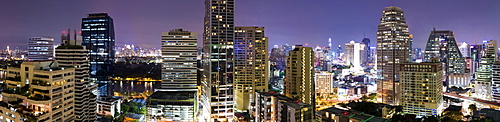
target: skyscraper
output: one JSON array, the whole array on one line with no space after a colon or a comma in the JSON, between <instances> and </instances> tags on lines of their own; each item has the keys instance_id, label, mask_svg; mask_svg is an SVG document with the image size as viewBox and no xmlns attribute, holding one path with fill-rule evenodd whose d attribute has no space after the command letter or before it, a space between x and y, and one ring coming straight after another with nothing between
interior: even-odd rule
<instances>
[{"instance_id":1,"label":"skyscraper","mask_svg":"<svg viewBox=\"0 0 500 122\"><path fill-rule=\"evenodd\" d=\"M493 74L492 70L492 66L494 62L498 61L497 46L497 41L495 40L490 40L485 43L484 52L480 62L480 65L475 74L476 76L476 81L474 86L475 90L475 95L476 97L488 100L492 100L492 94L491 96L492 88L492 78Z\"/></svg>"},{"instance_id":2,"label":"skyscraper","mask_svg":"<svg viewBox=\"0 0 500 122\"><path fill-rule=\"evenodd\" d=\"M248 26L250 27L235 27L235 38L234 42L235 48L234 52L235 72L234 76L235 96L235 104L236 110L246 111L249 109L251 102L254 102L255 98L255 92L264 92L268 91L269 69L269 61L267 53L268 47L268 40L264 32L264 27Z\"/></svg>"},{"instance_id":3,"label":"skyscraper","mask_svg":"<svg viewBox=\"0 0 500 122\"><path fill-rule=\"evenodd\" d=\"M446 79L446 83L449 84L449 76L454 75L457 73L465 73L466 65L465 59L464 58L455 40L453 32L448 30L440 31L436 31L435 28L434 28L429 37L424 54L424 58L423 62L428 62L433 58L438 58L441 62L445 63L444 72L445 70Z\"/></svg>"},{"instance_id":4,"label":"skyscraper","mask_svg":"<svg viewBox=\"0 0 500 122\"><path fill-rule=\"evenodd\" d=\"M196 94L198 89L197 86L197 33L193 32L185 31L181 29L175 29L168 32L162 32L162 64L162 78L161 87L156 89L148 101L148 108L149 116L156 116L156 119L162 119L176 121L191 121L195 120L195 113L197 109L197 99Z\"/></svg>"},{"instance_id":5,"label":"skyscraper","mask_svg":"<svg viewBox=\"0 0 500 122\"><path fill-rule=\"evenodd\" d=\"M492 75L492 99L497 102L500 102L500 75ZM500 62L497 61L492 64L492 74L500 74Z\"/></svg>"},{"instance_id":6,"label":"skyscraper","mask_svg":"<svg viewBox=\"0 0 500 122\"><path fill-rule=\"evenodd\" d=\"M379 79L377 82L377 97L378 101L383 103L390 104L397 104L397 87L399 79L399 63L406 63L410 62L410 55L411 45L410 36L406 22L406 18L404 16L404 12L398 7L390 6L385 8L382 13L382 17L380 19L380 24L378 25L377 38L377 66L379 73Z\"/></svg>"},{"instance_id":7,"label":"skyscraper","mask_svg":"<svg viewBox=\"0 0 500 122\"><path fill-rule=\"evenodd\" d=\"M75 121L80 122L91 122L96 121L96 96L91 92L98 87L94 83L89 81L89 70L88 59L89 51L79 43L74 42L81 42L81 36L76 34L76 30L72 39L69 30L64 35L69 38L62 38L62 44L55 49L56 54L55 58L59 65L59 66L68 68L69 67L75 69L75 110L79 112L79 114L75 114Z\"/></svg>"},{"instance_id":8,"label":"skyscraper","mask_svg":"<svg viewBox=\"0 0 500 122\"><path fill-rule=\"evenodd\" d=\"M52 37L32 37L28 38L28 57L30 61L36 61L49 60L53 60L54 52L54 44L53 46L54 38Z\"/></svg>"},{"instance_id":9,"label":"skyscraper","mask_svg":"<svg viewBox=\"0 0 500 122\"><path fill-rule=\"evenodd\" d=\"M471 57L471 52L470 45L468 43L464 42L459 46L460 52L461 52L463 57Z\"/></svg>"},{"instance_id":10,"label":"skyscraper","mask_svg":"<svg viewBox=\"0 0 500 122\"><path fill-rule=\"evenodd\" d=\"M361 65L365 63L367 57L366 56L367 51L364 49L367 49L365 44L361 43L356 43L353 41L349 42L351 43L346 43L345 46L345 55L346 60L345 60L347 65L352 65L357 68L361 68Z\"/></svg>"},{"instance_id":11,"label":"skyscraper","mask_svg":"<svg viewBox=\"0 0 500 122\"><path fill-rule=\"evenodd\" d=\"M432 59L436 61L420 63L406 63L400 64L400 83L401 89L400 96L401 106L403 106L403 112L420 116L434 116L439 115L443 109L443 84L442 82L443 78L443 74L442 63L439 62L439 59Z\"/></svg>"},{"instance_id":12,"label":"skyscraper","mask_svg":"<svg viewBox=\"0 0 500 122\"><path fill-rule=\"evenodd\" d=\"M287 64L284 90L285 96L292 98L297 99L307 104L315 106L315 88L314 75L315 75L313 62L314 58L314 53L311 47L302 47L302 45L296 45L294 50L290 51L290 53L287 57Z\"/></svg>"},{"instance_id":13,"label":"skyscraper","mask_svg":"<svg viewBox=\"0 0 500 122\"><path fill-rule=\"evenodd\" d=\"M364 51L366 52L366 57L364 62L363 60L364 64L370 62L371 62L371 58L370 45L371 47L370 43L370 39L368 38L363 38L361 42L361 43L365 45L365 47Z\"/></svg>"},{"instance_id":14,"label":"skyscraper","mask_svg":"<svg viewBox=\"0 0 500 122\"><path fill-rule=\"evenodd\" d=\"M114 30L113 19L106 13L96 13L92 14L88 14L87 18L82 18L82 23L81 28L83 40L82 42L82 46L86 46L86 48L90 50L89 60L90 68L90 81L96 81L100 83L106 83L109 81L108 77L113 76L114 72L114 61L115 53L114 49L115 43L115 35Z\"/></svg>"},{"instance_id":15,"label":"skyscraper","mask_svg":"<svg viewBox=\"0 0 500 122\"><path fill-rule=\"evenodd\" d=\"M201 103L203 116L199 121L232 121L234 115L233 78L234 76L233 71L234 67L233 63L234 35L234 0L205 0L205 16L204 20L203 47L202 59L203 75L201 83Z\"/></svg>"}]
</instances>

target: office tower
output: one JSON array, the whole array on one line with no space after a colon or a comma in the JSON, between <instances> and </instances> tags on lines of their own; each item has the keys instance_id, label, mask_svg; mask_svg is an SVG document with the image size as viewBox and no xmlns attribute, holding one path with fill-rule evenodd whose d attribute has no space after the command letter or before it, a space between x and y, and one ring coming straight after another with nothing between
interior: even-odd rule
<instances>
[{"instance_id":1,"label":"office tower","mask_svg":"<svg viewBox=\"0 0 500 122\"><path fill-rule=\"evenodd\" d=\"M370 45L371 47L370 43L370 39L368 38L363 38L361 42L361 44L364 44L365 46L364 51L366 51L365 61L362 62L366 63L371 62L371 58Z\"/></svg>"},{"instance_id":2,"label":"office tower","mask_svg":"<svg viewBox=\"0 0 500 122\"><path fill-rule=\"evenodd\" d=\"M81 32L77 32L76 30L72 31L74 32L73 35L73 39L71 36L71 31L69 28L68 31L63 31L62 35L61 36L61 45L81 45L82 43L82 39Z\"/></svg>"},{"instance_id":3,"label":"office tower","mask_svg":"<svg viewBox=\"0 0 500 122\"><path fill-rule=\"evenodd\" d=\"M333 91L333 79L335 75L334 73L324 72L318 72L316 73L315 74L315 90L318 96L319 95L330 95Z\"/></svg>"},{"instance_id":4,"label":"office tower","mask_svg":"<svg viewBox=\"0 0 500 122\"><path fill-rule=\"evenodd\" d=\"M191 121L195 120L195 115L197 108L197 71L197 33L193 32L185 31L182 29L175 29L168 32L162 32L162 76L162 80L160 88L155 89L155 91L148 100L148 112L151 114L147 117L154 116L158 119L173 121Z\"/></svg>"},{"instance_id":5,"label":"office tower","mask_svg":"<svg viewBox=\"0 0 500 122\"><path fill-rule=\"evenodd\" d=\"M341 45L338 45L336 53L336 58L338 59L342 59L343 57L343 53L344 53L342 49Z\"/></svg>"},{"instance_id":6,"label":"office tower","mask_svg":"<svg viewBox=\"0 0 500 122\"><path fill-rule=\"evenodd\" d=\"M287 58L287 64L284 90L285 96L300 100L305 103L315 106L315 97L314 68L313 61L314 57L314 53L311 47L302 47L302 45L296 45L294 50L290 51L290 55Z\"/></svg>"},{"instance_id":7,"label":"office tower","mask_svg":"<svg viewBox=\"0 0 500 122\"><path fill-rule=\"evenodd\" d=\"M450 82L449 77L453 75L455 75L455 73L465 73L466 65L466 64L465 60L460 51L459 47L458 47L454 37L454 33L452 31L446 30L442 31L438 31L434 28L429 37L426 47L424 55L424 62L429 62L431 58L439 58L439 60L445 64L444 67L446 82L447 86Z\"/></svg>"},{"instance_id":8,"label":"office tower","mask_svg":"<svg viewBox=\"0 0 500 122\"><path fill-rule=\"evenodd\" d=\"M475 74L476 78L475 85L474 84L475 92L475 97L476 97L487 100L492 100L491 96L492 88L492 64L498 60L497 47L497 41L495 40L490 40L485 43L484 52L480 62L480 66Z\"/></svg>"},{"instance_id":9,"label":"office tower","mask_svg":"<svg viewBox=\"0 0 500 122\"><path fill-rule=\"evenodd\" d=\"M406 63L410 62L410 55L411 45L410 36L406 22L406 18L404 16L404 12L398 7L390 6L385 8L382 13L382 17L380 19L380 24L378 25L377 38L377 66L379 73L379 79L377 82L377 100L383 103L395 105L397 104L397 87L399 79L399 63Z\"/></svg>"},{"instance_id":10,"label":"office tower","mask_svg":"<svg viewBox=\"0 0 500 122\"><path fill-rule=\"evenodd\" d=\"M234 0L205 0L205 15L204 22L203 45L203 77L201 83L201 102L203 117L199 121L232 121L234 116L234 104L233 93L234 95L233 86L233 78L234 76L233 71L234 67L233 63L234 35Z\"/></svg>"},{"instance_id":11,"label":"office tower","mask_svg":"<svg viewBox=\"0 0 500 122\"><path fill-rule=\"evenodd\" d=\"M482 55L483 56L482 52L483 54L483 49L484 49L483 45L471 45L470 47L471 53L471 57L473 68L472 66L471 72L474 73L476 72L478 67L479 67L479 63L481 59Z\"/></svg>"},{"instance_id":12,"label":"office tower","mask_svg":"<svg viewBox=\"0 0 500 122\"><path fill-rule=\"evenodd\" d=\"M350 41L350 43L346 43L345 46L345 50L346 64L348 65L352 65L356 68L361 68L361 64L364 64L366 60L366 45L365 45L361 43L355 43L354 41Z\"/></svg>"},{"instance_id":13,"label":"office tower","mask_svg":"<svg viewBox=\"0 0 500 122\"><path fill-rule=\"evenodd\" d=\"M315 106L305 103L301 101L272 92L256 92L256 103L254 111L255 122L312 122L315 116L314 112Z\"/></svg>"},{"instance_id":14,"label":"office tower","mask_svg":"<svg viewBox=\"0 0 500 122\"><path fill-rule=\"evenodd\" d=\"M81 36L75 34L72 40L69 32L65 35L69 38L64 38L63 41L62 46L58 46L55 50L56 57L55 58L58 63L60 67L68 67L75 68L75 111L78 111L80 113L75 115L76 116L75 121L80 122L91 122L96 121L96 96L92 92L97 86L93 83L89 82L89 77L88 70L89 72L88 58L89 52L85 47L81 46L81 43L74 43L77 42L81 42Z\"/></svg>"},{"instance_id":15,"label":"office tower","mask_svg":"<svg viewBox=\"0 0 500 122\"><path fill-rule=\"evenodd\" d=\"M500 75L492 75L492 99L496 102L500 102ZM494 62L492 66L492 74L500 74L500 62L496 61L498 62Z\"/></svg>"},{"instance_id":16,"label":"office tower","mask_svg":"<svg viewBox=\"0 0 500 122\"><path fill-rule=\"evenodd\" d=\"M248 26L250 27L235 27L235 37L234 44L235 48L234 52L235 62L234 68L235 74L234 72L235 102L236 100L235 106L236 110L241 111L246 111L249 109L250 105L255 99L255 92L264 92L268 91L269 69L269 58L267 54L268 50L268 39L265 35L264 27Z\"/></svg>"},{"instance_id":17,"label":"office tower","mask_svg":"<svg viewBox=\"0 0 500 122\"><path fill-rule=\"evenodd\" d=\"M75 68L65 68L59 67L57 61L25 61L19 66L11 66L7 68L7 78L5 81L6 85L2 92L3 100L2 98L0 109L1 121L26 121L35 122L43 121L47 122L68 121L76 120L75 115L81 113L76 111L75 110L74 100L75 92Z\"/></svg>"},{"instance_id":18,"label":"office tower","mask_svg":"<svg viewBox=\"0 0 500 122\"><path fill-rule=\"evenodd\" d=\"M471 57L471 54L470 45L465 42L463 42L459 47L460 52L461 52L463 57Z\"/></svg>"},{"instance_id":19,"label":"office tower","mask_svg":"<svg viewBox=\"0 0 500 122\"><path fill-rule=\"evenodd\" d=\"M433 62L413 63L404 63L400 64L400 82L401 92L399 93L401 97L400 100L401 101L399 105L403 106L403 113L413 114L419 116L432 116L441 115L441 111L443 110L443 84L442 82L443 78L443 74L442 63L438 61L440 60L432 58Z\"/></svg>"},{"instance_id":20,"label":"office tower","mask_svg":"<svg viewBox=\"0 0 500 122\"><path fill-rule=\"evenodd\" d=\"M49 60L53 60L54 50L54 44L53 46L54 38L52 37L32 37L28 38L28 57L30 61L38 61Z\"/></svg>"},{"instance_id":21,"label":"office tower","mask_svg":"<svg viewBox=\"0 0 500 122\"><path fill-rule=\"evenodd\" d=\"M107 78L113 76L114 72L114 64L115 50L114 52L115 44L115 35L114 30L113 19L106 13L95 13L93 14L88 14L87 18L82 18L82 23L81 28L83 41L82 42L82 46L84 46L90 50L89 60L90 67L89 71L90 75L90 81L95 81L99 83L106 83L110 80ZM107 95L110 95L109 90ZM101 87L104 84L100 84Z\"/></svg>"}]
</instances>

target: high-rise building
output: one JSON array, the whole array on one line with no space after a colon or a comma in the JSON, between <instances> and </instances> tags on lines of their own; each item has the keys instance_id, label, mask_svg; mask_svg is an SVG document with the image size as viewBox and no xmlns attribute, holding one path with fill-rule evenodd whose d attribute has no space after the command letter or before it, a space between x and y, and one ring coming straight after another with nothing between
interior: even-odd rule
<instances>
[{"instance_id":1,"label":"high-rise building","mask_svg":"<svg viewBox=\"0 0 500 122\"><path fill-rule=\"evenodd\" d=\"M476 72L478 67L479 67L479 63L481 59L482 55L483 56L482 52L483 54L483 49L484 49L483 45L471 45L470 48L471 52L471 56L472 64L473 65L470 72L473 73L475 73Z\"/></svg>"},{"instance_id":2,"label":"high-rise building","mask_svg":"<svg viewBox=\"0 0 500 122\"><path fill-rule=\"evenodd\" d=\"M205 0L205 13L204 22L203 45L202 61L203 63L203 75L201 83L201 102L203 117L198 120L203 121L232 121L234 117L234 102L233 79L234 75L233 72L234 66L233 62L234 38L234 0Z\"/></svg>"},{"instance_id":3,"label":"high-rise building","mask_svg":"<svg viewBox=\"0 0 500 122\"><path fill-rule=\"evenodd\" d=\"M28 38L28 59L31 61L38 61L49 60L53 60L54 52L54 38L52 37L32 37Z\"/></svg>"},{"instance_id":4,"label":"high-rise building","mask_svg":"<svg viewBox=\"0 0 500 122\"><path fill-rule=\"evenodd\" d=\"M380 24L378 25L377 38L377 66L379 73L377 85L377 100L380 102L394 105L398 103L397 95L399 76L399 63L406 63L410 62L410 55L411 45L410 36L406 22L406 18L404 16L404 12L398 7L393 6L389 6L384 9L382 13L382 17L380 19Z\"/></svg>"},{"instance_id":5,"label":"high-rise building","mask_svg":"<svg viewBox=\"0 0 500 122\"><path fill-rule=\"evenodd\" d=\"M74 32L73 35L73 39L71 36L71 31L69 28L68 31L63 31L61 37L61 45L81 45L82 43L82 39L81 32L82 31L78 32L76 30L72 31Z\"/></svg>"},{"instance_id":6,"label":"high-rise building","mask_svg":"<svg viewBox=\"0 0 500 122\"><path fill-rule=\"evenodd\" d=\"M466 65L465 59L462 55L458 46L455 40L453 32L448 30L440 31L436 31L435 27L429 37L424 54L424 58L423 62L428 62L433 58L439 58L439 60L445 64L444 67L446 83L447 86L451 82L449 77L453 75L455 74L453 73L465 73Z\"/></svg>"},{"instance_id":7,"label":"high-rise building","mask_svg":"<svg viewBox=\"0 0 500 122\"><path fill-rule=\"evenodd\" d=\"M80 114L80 112L75 111L75 68L67 68L59 67L57 61L25 61L19 66L11 66L7 68L7 77L5 81L6 85L1 93L3 97L0 106L0 121L12 122L22 121L39 122L43 121L48 122L65 121L67 122L76 120L75 114Z\"/></svg>"},{"instance_id":8,"label":"high-rise building","mask_svg":"<svg viewBox=\"0 0 500 122\"><path fill-rule=\"evenodd\" d=\"M162 80L160 88L157 88L148 101L148 110L150 114L149 116L155 116L155 119L174 121L191 121L195 120L197 105L197 63L197 33L193 32L185 31L181 29L175 29L168 32L162 32L162 68Z\"/></svg>"},{"instance_id":9,"label":"high-rise building","mask_svg":"<svg viewBox=\"0 0 500 122\"><path fill-rule=\"evenodd\" d=\"M114 30L113 19L106 13L96 13L92 14L88 14L87 18L82 18L81 30L82 32L82 46L84 46L90 50L89 61L90 67L89 71L90 75L90 81L95 81L99 83L106 83L110 80L108 78L114 74L114 63L115 53L114 49L115 45L115 35Z\"/></svg>"},{"instance_id":10,"label":"high-rise building","mask_svg":"<svg viewBox=\"0 0 500 122\"><path fill-rule=\"evenodd\" d=\"M436 61L420 63L404 63L400 64L400 86L401 90L400 95L400 101L405 101L398 104L403 106L403 112L420 116L432 116L441 115L441 111L443 110L443 82L442 84L443 77L443 73L442 64L438 60L440 59L432 59Z\"/></svg>"},{"instance_id":11,"label":"high-rise building","mask_svg":"<svg viewBox=\"0 0 500 122\"><path fill-rule=\"evenodd\" d=\"M471 57L471 54L470 45L465 42L463 42L459 47L460 52L461 52L463 57Z\"/></svg>"},{"instance_id":12,"label":"high-rise building","mask_svg":"<svg viewBox=\"0 0 500 122\"><path fill-rule=\"evenodd\" d=\"M284 90L285 96L292 98L297 99L305 103L315 106L315 89L314 76L315 74L313 61L314 57L314 53L311 47L302 47L302 45L296 45L294 50L290 51L290 55L287 58L287 64Z\"/></svg>"},{"instance_id":13,"label":"high-rise building","mask_svg":"<svg viewBox=\"0 0 500 122\"><path fill-rule=\"evenodd\" d=\"M371 47L370 43L370 39L368 38L363 38L361 42L361 43L365 45L364 51L366 51L366 56L365 60L367 61L362 61L366 63L371 62L371 58L370 45Z\"/></svg>"},{"instance_id":14,"label":"high-rise building","mask_svg":"<svg viewBox=\"0 0 500 122\"><path fill-rule=\"evenodd\" d=\"M492 75L492 99L497 102L500 102L500 75ZM498 62L494 62L492 66L492 74L500 74L500 62L496 61Z\"/></svg>"},{"instance_id":15,"label":"high-rise building","mask_svg":"<svg viewBox=\"0 0 500 122\"><path fill-rule=\"evenodd\" d=\"M492 88L492 75L493 77L492 70L492 64L498 60L497 47L497 41L495 40L490 40L485 43L484 52L480 62L480 66L475 73L476 79L474 87L475 89L475 96L479 98L488 100L492 100L492 94L491 96Z\"/></svg>"},{"instance_id":16,"label":"high-rise building","mask_svg":"<svg viewBox=\"0 0 500 122\"><path fill-rule=\"evenodd\" d=\"M74 43L77 42L81 42L81 35L75 35L72 40L69 31L65 35L69 38L63 38L62 44L55 49L56 55L55 59L61 67L68 67L75 68L75 103L75 111L79 111L79 114L75 114L75 121L80 122L91 122L96 121L96 96L91 92L97 88L96 84L92 82L89 82L89 75L88 70L89 72L88 58L89 52L85 47L81 46L81 43Z\"/></svg>"},{"instance_id":17,"label":"high-rise building","mask_svg":"<svg viewBox=\"0 0 500 122\"><path fill-rule=\"evenodd\" d=\"M361 43L355 43L354 41L350 41L350 43L346 43L345 46L345 56L346 60L345 60L347 65L352 65L355 67L361 67L361 65L366 63L366 59L367 51L364 49L367 49L365 44Z\"/></svg>"},{"instance_id":18,"label":"high-rise building","mask_svg":"<svg viewBox=\"0 0 500 122\"><path fill-rule=\"evenodd\" d=\"M234 52L235 72L234 74L235 100L236 101L235 106L236 110L242 111L246 111L249 109L251 102L254 102L255 98L255 92L264 92L268 91L269 71L269 58L267 54L268 50L268 39L265 35L264 27L248 26L250 27L235 27L235 37L234 44L235 48Z\"/></svg>"}]
</instances>

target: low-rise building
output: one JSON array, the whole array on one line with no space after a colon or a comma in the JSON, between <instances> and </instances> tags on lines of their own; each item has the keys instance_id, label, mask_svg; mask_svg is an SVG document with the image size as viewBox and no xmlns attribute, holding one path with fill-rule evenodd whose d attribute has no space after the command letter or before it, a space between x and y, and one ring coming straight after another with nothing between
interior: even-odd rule
<instances>
[{"instance_id":1,"label":"low-rise building","mask_svg":"<svg viewBox=\"0 0 500 122\"><path fill-rule=\"evenodd\" d=\"M256 122L312 122L314 119L314 111L315 107L311 105L298 100L293 99L273 92L256 92L256 104L253 110L254 116Z\"/></svg>"},{"instance_id":2,"label":"low-rise building","mask_svg":"<svg viewBox=\"0 0 500 122\"><path fill-rule=\"evenodd\" d=\"M373 116L374 115L365 114L358 112L340 109L338 108L332 107L330 108L324 109L319 111L316 113L317 119L321 122L390 122L390 120L379 117Z\"/></svg>"},{"instance_id":3,"label":"low-rise building","mask_svg":"<svg viewBox=\"0 0 500 122\"><path fill-rule=\"evenodd\" d=\"M103 116L110 115L113 117L117 117L117 113L120 112L121 112L121 108L122 98L118 97L104 96L99 96L97 100L97 111L96 111L98 115L102 117Z\"/></svg>"},{"instance_id":4,"label":"low-rise building","mask_svg":"<svg viewBox=\"0 0 500 122\"><path fill-rule=\"evenodd\" d=\"M75 68L61 68L56 61L25 61L19 66L12 66L7 68L7 77L5 81L6 85L3 88L2 94L3 98L0 104L0 121L14 122L15 121L60 121L69 122L75 120L74 101L75 72Z\"/></svg>"}]
</instances>

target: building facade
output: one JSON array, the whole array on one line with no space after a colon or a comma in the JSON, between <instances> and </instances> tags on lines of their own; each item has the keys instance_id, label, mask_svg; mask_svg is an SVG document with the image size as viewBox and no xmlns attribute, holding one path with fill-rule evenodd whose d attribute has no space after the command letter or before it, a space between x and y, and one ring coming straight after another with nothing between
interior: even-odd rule
<instances>
[{"instance_id":1,"label":"building facade","mask_svg":"<svg viewBox=\"0 0 500 122\"><path fill-rule=\"evenodd\" d=\"M88 71L89 71L88 59L89 51L85 47L77 45L73 45L68 42L72 41L66 41L69 43L63 43L63 46L56 47L56 55L55 59L61 67L68 67L75 68L75 111L81 112L76 115L76 120L74 121L81 122L91 122L96 121L96 96L92 92L97 89L97 85L93 82L89 82L89 75Z\"/></svg>"},{"instance_id":2,"label":"building facade","mask_svg":"<svg viewBox=\"0 0 500 122\"><path fill-rule=\"evenodd\" d=\"M448 30L440 31L436 31L436 29L434 28L429 37L424 54L424 58L423 62L428 62L433 58L439 58L440 62L443 62L445 67L444 66L445 73L445 77L447 85L449 85L451 81L449 77L453 75L455 73L465 73L466 71L466 64L465 59L462 55L458 46L455 40L453 32Z\"/></svg>"},{"instance_id":3,"label":"building facade","mask_svg":"<svg viewBox=\"0 0 500 122\"><path fill-rule=\"evenodd\" d=\"M234 76L235 98L236 103L235 104L236 110L242 111L246 111L249 109L251 102L254 102L255 98L255 92L264 92L268 91L269 77L269 58L267 54L268 50L268 41L266 36L265 38L264 27L248 26L250 27L235 27L235 37L234 44L235 48L234 52L235 72Z\"/></svg>"},{"instance_id":4,"label":"building facade","mask_svg":"<svg viewBox=\"0 0 500 122\"><path fill-rule=\"evenodd\" d=\"M257 122L310 122L314 121L314 107L311 105L292 98L281 95L277 93L271 92L256 92L256 101L255 108L252 115L255 117L254 121Z\"/></svg>"},{"instance_id":5,"label":"building facade","mask_svg":"<svg viewBox=\"0 0 500 122\"><path fill-rule=\"evenodd\" d=\"M479 66L475 74L476 81L474 86L475 90L475 96L482 99L488 100L492 101L492 78L493 74L492 70L492 66L494 62L498 61L497 46L497 41L495 40L490 40L485 43L484 50Z\"/></svg>"},{"instance_id":6,"label":"building facade","mask_svg":"<svg viewBox=\"0 0 500 122\"><path fill-rule=\"evenodd\" d=\"M54 52L54 38L52 37L32 37L28 38L28 59L31 61L38 61L49 60L53 60Z\"/></svg>"},{"instance_id":7,"label":"building facade","mask_svg":"<svg viewBox=\"0 0 500 122\"><path fill-rule=\"evenodd\" d=\"M202 62L203 72L201 84L201 102L203 118L198 119L201 121L232 121L234 117L234 93L233 89L234 83L233 84L234 72L234 54L233 56L234 48L234 0L205 0L205 13L204 22L203 45Z\"/></svg>"},{"instance_id":8,"label":"building facade","mask_svg":"<svg viewBox=\"0 0 500 122\"><path fill-rule=\"evenodd\" d=\"M500 74L499 76L500 72L500 62L496 61L498 62L494 62L492 66L492 89L491 87L492 91L492 99L497 102L500 102Z\"/></svg>"},{"instance_id":9,"label":"building facade","mask_svg":"<svg viewBox=\"0 0 500 122\"><path fill-rule=\"evenodd\" d=\"M6 85L3 90L2 93L3 98L0 107L1 115L0 120L9 122L20 121L73 121L76 119L75 114L80 114L75 109L74 97L75 95L75 68L67 68L59 67L57 61L25 61L19 66L7 67L7 78L5 81Z\"/></svg>"},{"instance_id":10,"label":"building facade","mask_svg":"<svg viewBox=\"0 0 500 122\"><path fill-rule=\"evenodd\" d=\"M170 121L191 121L195 120L195 113L197 109L197 99L196 95L198 90L197 83L197 64L198 66L197 57L197 33L193 32L185 31L181 29L175 29L168 32L162 32L162 80L160 88L155 89L155 93L148 100L148 110L151 114L146 118L150 118L155 115L156 119Z\"/></svg>"},{"instance_id":11,"label":"building facade","mask_svg":"<svg viewBox=\"0 0 500 122\"><path fill-rule=\"evenodd\" d=\"M288 53L291 53L287 57L287 64L285 81L284 85L284 92L285 96L303 101L305 103L315 106L315 90L314 75L315 75L313 62L314 58L314 53L311 47L303 47L300 45L296 45L294 49Z\"/></svg>"},{"instance_id":12,"label":"building facade","mask_svg":"<svg viewBox=\"0 0 500 122\"><path fill-rule=\"evenodd\" d=\"M443 69L442 63L438 62L436 58L436 61L431 62L417 63L406 63L400 64L400 84L401 88L400 97L401 95L400 101L405 101L398 104L403 106L403 113L413 114L419 116L434 116L441 115L441 111L443 110L443 82L442 84L443 76Z\"/></svg>"},{"instance_id":13,"label":"building facade","mask_svg":"<svg viewBox=\"0 0 500 122\"><path fill-rule=\"evenodd\" d=\"M376 61L377 63L377 69L379 73L377 85L377 101L387 104L395 105L398 103L397 94L399 77L396 75L399 75L399 63L406 63L410 62L410 57L411 43L410 36L404 13L401 8L393 6L389 6L384 9L382 13L382 17L380 19L380 24L378 25L377 38L377 45L376 49L377 57Z\"/></svg>"},{"instance_id":14,"label":"building facade","mask_svg":"<svg viewBox=\"0 0 500 122\"><path fill-rule=\"evenodd\" d=\"M113 19L106 13L97 13L93 14L88 14L87 18L82 18L81 30L82 32L82 46L85 46L90 51L89 60L90 67L89 69L90 77L90 81L95 81L99 83L108 83L110 75L112 77L114 73L114 69L115 51L114 52L115 44L115 35L114 30ZM104 84L100 84L101 87Z\"/></svg>"},{"instance_id":15,"label":"building facade","mask_svg":"<svg viewBox=\"0 0 500 122\"><path fill-rule=\"evenodd\" d=\"M333 79L335 75L334 73L324 72L316 72L315 75L315 90L318 96L319 95L329 95L334 92L333 89Z\"/></svg>"},{"instance_id":16,"label":"building facade","mask_svg":"<svg viewBox=\"0 0 500 122\"><path fill-rule=\"evenodd\" d=\"M357 43L353 41L349 42L351 43L346 43L345 46L345 53L346 63L347 65L351 65L354 67L361 68L361 65L366 63L367 57L366 59L367 53L368 52L364 49L367 49L365 44L361 43Z\"/></svg>"}]
</instances>

